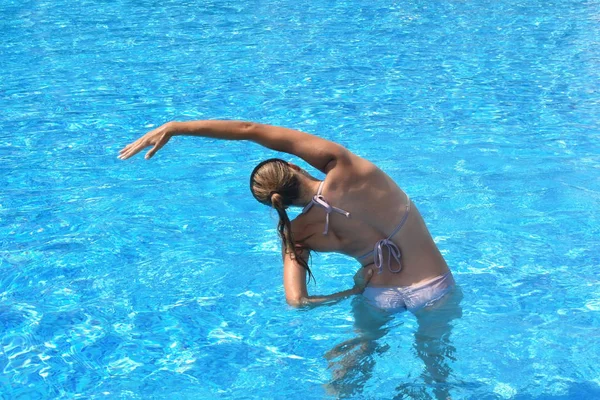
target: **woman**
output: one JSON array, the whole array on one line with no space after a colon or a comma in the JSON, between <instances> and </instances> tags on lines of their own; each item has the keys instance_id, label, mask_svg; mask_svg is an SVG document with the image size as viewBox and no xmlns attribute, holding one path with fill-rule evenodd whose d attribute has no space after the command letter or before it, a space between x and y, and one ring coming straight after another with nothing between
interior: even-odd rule
<instances>
[{"instance_id":1,"label":"woman","mask_svg":"<svg viewBox=\"0 0 600 400\"><path fill-rule=\"evenodd\" d=\"M292 306L314 305L339 300L349 296L362 293L367 302L378 309L390 312L409 310L415 312L432 305L451 292L455 285L451 272L433 240L417 208L391 178L370 162L352 153L339 144L296 130L249 122L208 120L185 122L169 122L149 132L120 151L119 159L128 159L148 147L152 146L145 159L151 158L175 135L190 135L229 140L250 140L270 149L296 155L326 175L324 181L319 181L294 164L278 159L266 160L257 165L250 177L250 190L258 201L275 209L279 216L278 230L283 242L284 285L286 300ZM325 296L309 296L307 289L307 277L313 277L308 262L310 251L337 252L354 257L362 266L355 276L355 284L352 289ZM285 209L290 206L304 207L302 213L291 222Z\"/></svg>"},{"instance_id":2,"label":"woman","mask_svg":"<svg viewBox=\"0 0 600 400\"><path fill-rule=\"evenodd\" d=\"M250 176L250 190L258 201L275 209L279 216L278 232L282 238L285 294L288 304L298 307L338 301L349 296L362 293L353 304L357 337L336 346L325 355L335 369L334 380L327 385L327 390L340 395L358 395L372 374L374 356L388 349L377 341L389 331L386 325L394 313L408 310L414 313L419 324L415 337L415 352L426 364L422 379L434 390L436 398L447 399L449 390L447 380L451 372L446 359L453 359L454 349L449 340L452 320L461 316L460 301L462 296L445 261L433 240L417 208L392 179L370 162L352 153L340 145L297 130L249 122L213 121L171 122L149 132L120 151L119 157L124 160L151 146L145 158L150 158L175 135L190 135L229 140L249 140L274 150L298 156L327 176L319 181L294 164L278 159L269 159L258 164ZM352 289L326 296L309 296L307 289L307 277L313 277L307 262L310 251L337 252L354 257L362 266L354 277L355 284ZM397 387L399 396L410 397L423 395L414 392L415 385L408 380ZM304 207L302 213L291 222L286 211L289 206Z\"/></svg>"}]
</instances>

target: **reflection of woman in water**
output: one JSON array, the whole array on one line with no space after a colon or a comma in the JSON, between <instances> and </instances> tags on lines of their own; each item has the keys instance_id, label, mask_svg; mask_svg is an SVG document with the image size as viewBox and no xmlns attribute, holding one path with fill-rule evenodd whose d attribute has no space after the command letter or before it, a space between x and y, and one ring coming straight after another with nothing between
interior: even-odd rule
<instances>
[{"instance_id":1,"label":"reflection of woman in water","mask_svg":"<svg viewBox=\"0 0 600 400\"><path fill-rule=\"evenodd\" d=\"M311 306L338 301L349 296L362 294L355 305L357 329L361 335L354 341L338 346L344 355L353 349L359 352L349 357L356 361L345 366L342 359L338 382L353 373L368 375L367 358L371 358L374 341L386 333L384 326L392 314L408 310L417 316L419 327L416 337L416 351L426 364L426 378L439 386L449 374L442 354L435 354L447 339L450 329L449 321L460 316L460 292L446 263L433 240L416 206L390 177L370 162L352 153L339 144L296 130L248 122L226 121L194 121L190 122L171 122L153 130L121 150L119 158L126 159L151 146L145 158L150 158L175 135L190 135L229 140L250 140L271 149L297 156L327 175L321 182L294 164L278 159L269 159L257 165L250 177L250 190L258 201L275 209L279 216L278 230L282 240L284 290L287 302L296 307ZM308 293L306 280L313 276L308 263L310 251L338 252L355 258L361 266L354 278L354 287L331 295L313 296ZM304 207L302 213L291 222L286 211L289 206ZM336 348L329 354L335 358ZM363 372L360 367L367 366Z\"/></svg>"}]
</instances>

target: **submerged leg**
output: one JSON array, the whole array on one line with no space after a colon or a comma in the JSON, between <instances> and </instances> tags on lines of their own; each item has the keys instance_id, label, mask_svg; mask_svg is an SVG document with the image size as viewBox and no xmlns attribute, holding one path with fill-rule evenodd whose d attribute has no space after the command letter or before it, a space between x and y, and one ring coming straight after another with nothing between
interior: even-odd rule
<instances>
[{"instance_id":1,"label":"submerged leg","mask_svg":"<svg viewBox=\"0 0 600 400\"><path fill-rule=\"evenodd\" d=\"M330 367L333 371L333 380L325 385L327 392L338 397L354 396L362 392L364 386L371 376L375 365L374 354L381 354L387 350L388 346L380 344L376 341L386 335L390 328L384 325L392 319L391 315L375 309L367 304L360 298L356 298L353 304L353 311L355 319L354 327L358 336L337 345L325 354L325 358L330 361Z\"/></svg>"},{"instance_id":2,"label":"submerged leg","mask_svg":"<svg viewBox=\"0 0 600 400\"><path fill-rule=\"evenodd\" d=\"M431 306L416 312L418 328L415 334L415 342L414 347L417 354L425 364L425 369L422 377L428 387L432 388L436 399L450 399L447 381L452 371L449 361L455 361L455 348L450 339L452 328L452 320L462 317L462 311L460 304L462 297L462 293L459 287L455 287L449 294Z\"/></svg>"}]
</instances>

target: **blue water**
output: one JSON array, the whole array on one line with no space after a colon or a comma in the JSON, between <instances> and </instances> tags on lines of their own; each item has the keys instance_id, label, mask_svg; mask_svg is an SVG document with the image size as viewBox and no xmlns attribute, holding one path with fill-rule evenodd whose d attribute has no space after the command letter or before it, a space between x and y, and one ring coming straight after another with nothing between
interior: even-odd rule
<instances>
[{"instance_id":1,"label":"blue water","mask_svg":"<svg viewBox=\"0 0 600 400\"><path fill-rule=\"evenodd\" d=\"M323 399L337 396L326 389L334 369L323 356L336 345L354 337L351 301L302 312L285 305L275 214L253 200L246 185L249 174L258 160L277 155L254 144L176 137L151 162L139 157L123 162L116 158L119 149L151 128L170 120L217 118L252 120L304 130L338 142L376 163L400 183L418 205L464 293L462 318L454 322L450 340L455 350L446 387L454 399L600 399L600 63L600 0L407 1L394 3L375 0L258 1L56 1L3 0L0 11L0 399L108 398L123 399ZM370 379L350 383L349 397L384 400L410 392L414 398L434 398L432 387L423 376L424 366L413 347L416 322L409 313L390 321L389 333L376 342L387 351L372 354ZM328 253L314 256L312 294L349 289L357 263Z\"/></svg>"}]
</instances>

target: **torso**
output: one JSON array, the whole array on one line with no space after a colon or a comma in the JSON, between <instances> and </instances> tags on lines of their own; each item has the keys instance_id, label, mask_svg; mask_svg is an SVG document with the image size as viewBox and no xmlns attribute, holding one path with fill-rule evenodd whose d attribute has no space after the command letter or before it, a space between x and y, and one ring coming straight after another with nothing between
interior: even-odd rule
<instances>
[{"instance_id":1,"label":"torso","mask_svg":"<svg viewBox=\"0 0 600 400\"><path fill-rule=\"evenodd\" d=\"M350 217L331 212L328 233L323 235L326 212L322 207L314 206L307 212L301 214L291 222L293 233L296 243L316 252L338 252L356 258L359 263L365 267L374 268L372 254L359 259L360 256L372 251L377 241L387 238L401 221L406 211L407 196L386 174L367 160L353 156L350 165L336 166L329 171L325 180L322 193L326 201L331 205L350 212ZM407 218L400 231L390 238L400 249L402 256L402 271L394 274L385 266L379 275L376 269L368 286L410 286L446 273L448 269L446 262L435 244L417 208L413 203ZM393 269L399 267L395 261L390 260ZM387 256L383 262L387 266Z\"/></svg>"}]
</instances>

